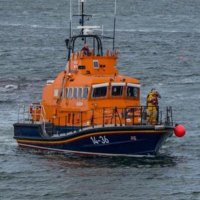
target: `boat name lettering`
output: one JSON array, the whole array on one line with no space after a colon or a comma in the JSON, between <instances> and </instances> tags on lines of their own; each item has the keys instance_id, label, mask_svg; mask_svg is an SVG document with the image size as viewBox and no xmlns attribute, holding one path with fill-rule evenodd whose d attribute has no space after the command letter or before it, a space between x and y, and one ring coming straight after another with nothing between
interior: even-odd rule
<instances>
[{"instance_id":1,"label":"boat name lettering","mask_svg":"<svg viewBox=\"0 0 200 200\"><path fill-rule=\"evenodd\" d=\"M93 144L108 144L109 142L108 138L105 136L92 136L94 137L91 136L90 138Z\"/></svg>"}]
</instances>

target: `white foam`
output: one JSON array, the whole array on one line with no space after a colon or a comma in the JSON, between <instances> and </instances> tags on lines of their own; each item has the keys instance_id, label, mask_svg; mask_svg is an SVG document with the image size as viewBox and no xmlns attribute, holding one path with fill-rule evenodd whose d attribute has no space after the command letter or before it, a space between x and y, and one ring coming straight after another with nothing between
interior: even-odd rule
<instances>
[{"instance_id":1,"label":"white foam","mask_svg":"<svg viewBox=\"0 0 200 200\"><path fill-rule=\"evenodd\" d=\"M5 86L5 89L18 89L18 86L17 85L9 84Z\"/></svg>"}]
</instances>

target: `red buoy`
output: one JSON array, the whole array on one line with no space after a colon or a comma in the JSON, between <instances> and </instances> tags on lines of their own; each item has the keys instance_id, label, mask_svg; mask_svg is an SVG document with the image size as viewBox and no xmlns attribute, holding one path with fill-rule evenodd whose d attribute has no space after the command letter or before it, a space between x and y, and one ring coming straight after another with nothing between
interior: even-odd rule
<instances>
[{"instance_id":1,"label":"red buoy","mask_svg":"<svg viewBox=\"0 0 200 200\"><path fill-rule=\"evenodd\" d=\"M174 128L174 133L176 136L177 137L183 137L185 135L186 131L185 127L184 126L180 124L181 125L176 125Z\"/></svg>"}]
</instances>

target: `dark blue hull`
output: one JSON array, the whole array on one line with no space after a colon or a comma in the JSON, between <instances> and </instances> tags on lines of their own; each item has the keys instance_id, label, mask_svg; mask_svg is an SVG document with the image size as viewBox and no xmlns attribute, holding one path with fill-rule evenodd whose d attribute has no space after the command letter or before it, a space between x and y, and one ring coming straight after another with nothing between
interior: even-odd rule
<instances>
[{"instance_id":1,"label":"dark blue hull","mask_svg":"<svg viewBox=\"0 0 200 200\"><path fill-rule=\"evenodd\" d=\"M97 155L120 156L150 155L155 155L158 151L166 138L172 135L172 127L164 127L156 130L156 126L141 126L125 126L93 128L84 129L73 133L71 132L67 134L63 135L54 135L52 136L44 135L40 126L38 125L16 124L14 125L15 133L15 138L20 146L40 149L49 150L67 153L73 153L89 155Z\"/></svg>"}]
</instances>

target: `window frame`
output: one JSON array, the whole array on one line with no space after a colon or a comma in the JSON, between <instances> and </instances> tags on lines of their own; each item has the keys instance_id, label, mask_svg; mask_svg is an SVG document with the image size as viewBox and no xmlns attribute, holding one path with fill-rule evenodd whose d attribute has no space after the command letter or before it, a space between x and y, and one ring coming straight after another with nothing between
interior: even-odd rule
<instances>
[{"instance_id":1,"label":"window frame","mask_svg":"<svg viewBox=\"0 0 200 200\"><path fill-rule=\"evenodd\" d=\"M124 90L126 83L122 82L113 82L111 83L110 92L110 96L113 98L120 98L124 96ZM114 86L121 86L122 87L122 91L121 95L117 95L117 96L112 95L113 89L112 91L113 87Z\"/></svg>"},{"instance_id":2,"label":"window frame","mask_svg":"<svg viewBox=\"0 0 200 200\"><path fill-rule=\"evenodd\" d=\"M83 99L83 88L82 87L78 87L77 90L77 98L79 99ZM80 95L79 96L79 91L81 91Z\"/></svg>"},{"instance_id":3,"label":"window frame","mask_svg":"<svg viewBox=\"0 0 200 200\"><path fill-rule=\"evenodd\" d=\"M95 69L99 69L99 61L97 60L93 60L93 68Z\"/></svg>"},{"instance_id":4,"label":"window frame","mask_svg":"<svg viewBox=\"0 0 200 200\"><path fill-rule=\"evenodd\" d=\"M92 85L92 89L91 96L92 99L103 99L107 97L108 95L108 89L109 83L99 83L101 84L96 84ZM105 96L95 97L94 96L94 89L98 88L102 88L100 87L106 87L106 92Z\"/></svg>"},{"instance_id":5,"label":"window frame","mask_svg":"<svg viewBox=\"0 0 200 200\"><path fill-rule=\"evenodd\" d=\"M128 83L126 87L126 94L125 93L126 97L126 98L137 99L139 99L140 95L140 84L138 84ZM128 93L128 87L132 87L137 89L137 96L129 96L127 95Z\"/></svg>"},{"instance_id":6,"label":"window frame","mask_svg":"<svg viewBox=\"0 0 200 200\"><path fill-rule=\"evenodd\" d=\"M83 87L82 94L82 99L88 99L89 91L89 87ZM85 98L85 93L84 92L87 88L87 96Z\"/></svg>"},{"instance_id":7,"label":"window frame","mask_svg":"<svg viewBox=\"0 0 200 200\"><path fill-rule=\"evenodd\" d=\"M78 88L77 87L73 87L73 93L72 97L73 99L77 99L78 97Z\"/></svg>"},{"instance_id":8,"label":"window frame","mask_svg":"<svg viewBox=\"0 0 200 200\"><path fill-rule=\"evenodd\" d=\"M72 87L68 87L67 97L68 99L72 99L73 97L73 88ZM70 94L70 92L71 92L71 93Z\"/></svg>"},{"instance_id":9,"label":"window frame","mask_svg":"<svg viewBox=\"0 0 200 200\"><path fill-rule=\"evenodd\" d=\"M59 89L54 89L53 94L54 98L58 98L59 94Z\"/></svg>"}]
</instances>

